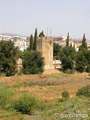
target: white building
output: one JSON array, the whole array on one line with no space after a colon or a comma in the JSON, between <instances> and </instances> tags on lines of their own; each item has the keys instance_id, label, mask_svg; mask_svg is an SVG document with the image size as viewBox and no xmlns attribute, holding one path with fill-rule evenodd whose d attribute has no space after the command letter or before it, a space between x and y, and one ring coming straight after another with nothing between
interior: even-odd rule
<instances>
[{"instance_id":1,"label":"white building","mask_svg":"<svg viewBox=\"0 0 90 120\"><path fill-rule=\"evenodd\" d=\"M28 47L29 43L29 40L28 42L27 37L18 36L14 35L7 35L3 34L5 35L1 34L0 37L0 42L1 40L8 41L10 40L13 41L15 46L17 47L22 51L23 51Z\"/></svg>"}]
</instances>

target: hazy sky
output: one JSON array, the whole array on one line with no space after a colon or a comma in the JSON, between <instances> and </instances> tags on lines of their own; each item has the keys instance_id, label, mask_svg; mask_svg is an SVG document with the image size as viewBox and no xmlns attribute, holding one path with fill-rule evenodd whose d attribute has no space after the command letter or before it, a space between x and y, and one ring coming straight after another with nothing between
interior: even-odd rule
<instances>
[{"instance_id":1,"label":"hazy sky","mask_svg":"<svg viewBox=\"0 0 90 120\"><path fill-rule=\"evenodd\" d=\"M37 27L39 31L43 29L47 33L50 35L64 35L68 32L70 32L71 36L76 37L78 38L82 36L83 33L86 33L88 39L89 38L90 40L90 0L0 0L0 33L6 32L11 33L18 33L22 34L23 33L27 35L28 35L34 31L35 27Z\"/></svg>"}]
</instances>

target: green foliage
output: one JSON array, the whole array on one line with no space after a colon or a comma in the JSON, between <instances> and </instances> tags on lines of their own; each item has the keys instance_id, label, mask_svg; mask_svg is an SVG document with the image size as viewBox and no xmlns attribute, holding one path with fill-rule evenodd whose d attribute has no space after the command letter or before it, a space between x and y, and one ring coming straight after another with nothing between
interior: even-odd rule
<instances>
[{"instance_id":1,"label":"green foliage","mask_svg":"<svg viewBox=\"0 0 90 120\"><path fill-rule=\"evenodd\" d=\"M69 33L68 33L66 41L66 46L69 47L69 43L70 39Z\"/></svg>"},{"instance_id":2,"label":"green foliage","mask_svg":"<svg viewBox=\"0 0 90 120\"><path fill-rule=\"evenodd\" d=\"M54 43L53 46L53 55L55 59L59 59L60 49L61 51L61 46L58 44Z\"/></svg>"},{"instance_id":3,"label":"green foliage","mask_svg":"<svg viewBox=\"0 0 90 120\"><path fill-rule=\"evenodd\" d=\"M68 99L69 98L69 94L68 91L63 91L62 94L62 98L64 99Z\"/></svg>"},{"instance_id":4,"label":"green foliage","mask_svg":"<svg viewBox=\"0 0 90 120\"><path fill-rule=\"evenodd\" d=\"M79 48L79 52L77 53L76 62L76 69L80 72L87 71L85 72L90 72L90 50L87 49L87 44L85 35L84 33L82 43L80 47Z\"/></svg>"},{"instance_id":5,"label":"green foliage","mask_svg":"<svg viewBox=\"0 0 90 120\"><path fill-rule=\"evenodd\" d=\"M81 96L90 97L90 86L89 85L84 87L83 87L78 90L76 94L77 96Z\"/></svg>"},{"instance_id":6,"label":"green foliage","mask_svg":"<svg viewBox=\"0 0 90 120\"><path fill-rule=\"evenodd\" d=\"M36 51L37 49L37 41L38 37L37 30L36 28L35 31L34 35L31 34L29 43L29 47L27 49L31 51L32 49L32 51ZM39 37L45 37L45 35L43 31L41 33L40 31ZM34 36L34 37L33 38L33 36Z\"/></svg>"},{"instance_id":7,"label":"green foliage","mask_svg":"<svg viewBox=\"0 0 90 120\"><path fill-rule=\"evenodd\" d=\"M28 50L33 50L33 35L31 35L30 38L29 46Z\"/></svg>"},{"instance_id":8,"label":"green foliage","mask_svg":"<svg viewBox=\"0 0 90 120\"><path fill-rule=\"evenodd\" d=\"M87 67L86 72L90 73L90 64L88 64Z\"/></svg>"},{"instance_id":9,"label":"green foliage","mask_svg":"<svg viewBox=\"0 0 90 120\"><path fill-rule=\"evenodd\" d=\"M31 74L29 73L33 74L37 74L43 72L43 66L44 64L43 59L40 53L39 52L31 51L31 52L26 50L23 55L23 72L26 74Z\"/></svg>"},{"instance_id":10,"label":"green foliage","mask_svg":"<svg viewBox=\"0 0 90 120\"><path fill-rule=\"evenodd\" d=\"M86 55L85 56L87 61L87 65L86 72L90 72L90 50L87 50Z\"/></svg>"},{"instance_id":11,"label":"green foliage","mask_svg":"<svg viewBox=\"0 0 90 120\"><path fill-rule=\"evenodd\" d=\"M0 41L0 73L2 74L3 73L8 76L13 75L16 73L16 61L18 57L18 49L15 47L13 42L11 41Z\"/></svg>"},{"instance_id":12,"label":"green foliage","mask_svg":"<svg viewBox=\"0 0 90 120\"><path fill-rule=\"evenodd\" d=\"M65 71L70 71L71 69L72 73L75 69L76 70L80 72L85 72L83 71L90 72L90 50L87 49L87 44L85 34L83 36L82 45L80 47L78 52L75 51L75 48L69 45L69 32L67 38L66 43L66 47L62 48L59 53L60 58L62 65L61 63L62 67L62 70Z\"/></svg>"},{"instance_id":13,"label":"green foliage","mask_svg":"<svg viewBox=\"0 0 90 120\"><path fill-rule=\"evenodd\" d=\"M14 106L14 108L17 109L15 110L24 114L31 114L32 110L36 103L35 100L35 98L29 95L25 94L21 96L20 96L19 100L15 101Z\"/></svg>"},{"instance_id":14,"label":"green foliage","mask_svg":"<svg viewBox=\"0 0 90 120\"><path fill-rule=\"evenodd\" d=\"M33 46L33 50L36 50L37 46L37 36L38 38L37 33L37 29L35 29L34 37Z\"/></svg>"},{"instance_id":15,"label":"green foliage","mask_svg":"<svg viewBox=\"0 0 90 120\"><path fill-rule=\"evenodd\" d=\"M76 59L76 67L77 71L82 72L86 71L86 67L87 61L85 56L83 52L81 51L79 52L78 53Z\"/></svg>"},{"instance_id":16,"label":"green foliage","mask_svg":"<svg viewBox=\"0 0 90 120\"><path fill-rule=\"evenodd\" d=\"M85 49L87 49L87 44L85 35L84 33L81 46L79 48L80 52L81 51Z\"/></svg>"},{"instance_id":17,"label":"green foliage","mask_svg":"<svg viewBox=\"0 0 90 120\"><path fill-rule=\"evenodd\" d=\"M83 51L79 51L77 54L76 59L76 67L77 71L82 72L87 71L85 72L90 72L90 51L89 50L85 50L85 48Z\"/></svg>"},{"instance_id":18,"label":"green foliage","mask_svg":"<svg viewBox=\"0 0 90 120\"><path fill-rule=\"evenodd\" d=\"M71 47L66 47L62 48L62 49L60 53L60 58L62 65L61 63L63 71L72 70L76 69L75 68L75 65L76 53L74 48L70 46Z\"/></svg>"},{"instance_id":19,"label":"green foliage","mask_svg":"<svg viewBox=\"0 0 90 120\"><path fill-rule=\"evenodd\" d=\"M66 71L74 69L73 68L73 62L71 58L69 57L64 56L62 59L62 65L63 71Z\"/></svg>"},{"instance_id":20,"label":"green foliage","mask_svg":"<svg viewBox=\"0 0 90 120\"><path fill-rule=\"evenodd\" d=\"M45 35L43 31L39 34L39 37L45 37Z\"/></svg>"},{"instance_id":21,"label":"green foliage","mask_svg":"<svg viewBox=\"0 0 90 120\"><path fill-rule=\"evenodd\" d=\"M34 97L32 95L25 93L21 95L18 100L14 101L14 103L13 106L15 110L24 114L31 114L33 112L34 109L42 109L44 107L43 104L41 104L42 102L40 102L39 100ZM40 106L41 105L41 106Z\"/></svg>"}]
</instances>

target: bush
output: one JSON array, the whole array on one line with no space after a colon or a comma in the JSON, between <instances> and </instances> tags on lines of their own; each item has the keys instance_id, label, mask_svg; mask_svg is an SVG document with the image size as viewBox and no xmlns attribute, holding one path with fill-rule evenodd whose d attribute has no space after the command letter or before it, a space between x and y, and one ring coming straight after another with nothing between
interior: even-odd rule
<instances>
[{"instance_id":1,"label":"bush","mask_svg":"<svg viewBox=\"0 0 90 120\"><path fill-rule=\"evenodd\" d=\"M83 51L79 51L76 57L76 70L80 72L82 72L86 71L86 70L87 66L86 68L87 64L87 60L85 56L85 53Z\"/></svg>"},{"instance_id":2,"label":"bush","mask_svg":"<svg viewBox=\"0 0 90 120\"><path fill-rule=\"evenodd\" d=\"M0 41L0 74L5 74L6 76L10 76L15 74L16 72L16 63L18 56L18 51L19 51L17 47L15 47L13 42L11 41Z\"/></svg>"},{"instance_id":3,"label":"bush","mask_svg":"<svg viewBox=\"0 0 90 120\"><path fill-rule=\"evenodd\" d=\"M86 72L90 73L90 64L88 65L87 66Z\"/></svg>"},{"instance_id":4,"label":"bush","mask_svg":"<svg viewBox=\"0 0 90 120\"><path fill-rule=\"evenodd\" d=\"M37 105L37 100L32 96L28 94L24 94L22 95L21 95L19 99L14 102L14 108L15 110L24 114L31 114L33 110Z\"/></svg>"},{"instance_id":5,"label":"bush","mask_svg":"<svg viewBox=\"0 0 90 120\"><path fill-rule=\"evenodd\" d=\"M83 87L77 91L76 95L79 96L81 96L90 97L90 86L87 86Z\"/></svg>"},{"instance_id":6,"label":"bush","mask_svg":"<svg viewBox=\"0 0 90 120\"><path fill-rule=\"evenodd\" d=\"M23 72L26 74L35 74L42 73L43 72L43 68L44 64L43 59L40 53L35 51L30 51L26 50L23 55Z\"/></svg>"},{"instance_id":7,"label":"bush","mask_svg":"<svg viewBox=\"0 0 90 120\"><path fill-rule=\"evenodd\" d=\"M55 59L59 59L60 49L61 51L61 46L59 44L55 43L53 45L53 55Z\"/></svg>"},{"instance_id":8,"label":"bush","mask_svg":"<svg viewBox=\"0 0 90 120\"><path fill-rule=\"evenodd\" d=\"M63 91L62 94L62 98L67 99L69 98L69 94L68 91Z\"/></svg>"},{"instance_id":9,"label":"bush","mask_svg":"<svg viewBox=\"0 0 90 120\"><path fill-rule=\"evenodd\" d=\"M64 71L71 70L72 72L75 68L75 64L76 52L74 48L70 46L69 47L65 47L61 50L60 57L61 64L63 72Z\"/></svg>"}]
</instances>

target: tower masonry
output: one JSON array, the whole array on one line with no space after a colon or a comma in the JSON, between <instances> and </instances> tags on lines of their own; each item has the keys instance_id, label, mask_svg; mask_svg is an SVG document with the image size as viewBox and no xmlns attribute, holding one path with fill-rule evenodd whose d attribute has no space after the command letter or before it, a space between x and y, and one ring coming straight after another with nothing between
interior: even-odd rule
<instances>
[{"instance_id":1,"label":"tower masonry","mask_svg":"<svg viewBox=\"0 0 90 120\"><path fill-rule=\"evenodd\" d=\"M53 39L49 37L40 37L39 39L38 37L37 44L37 51L41 53L43 58L44 58L44 62L45 66L44 64L44 70L49 70L50 68L50 70L54 69L53 60Z\"/></svg>"}]
</instances>

